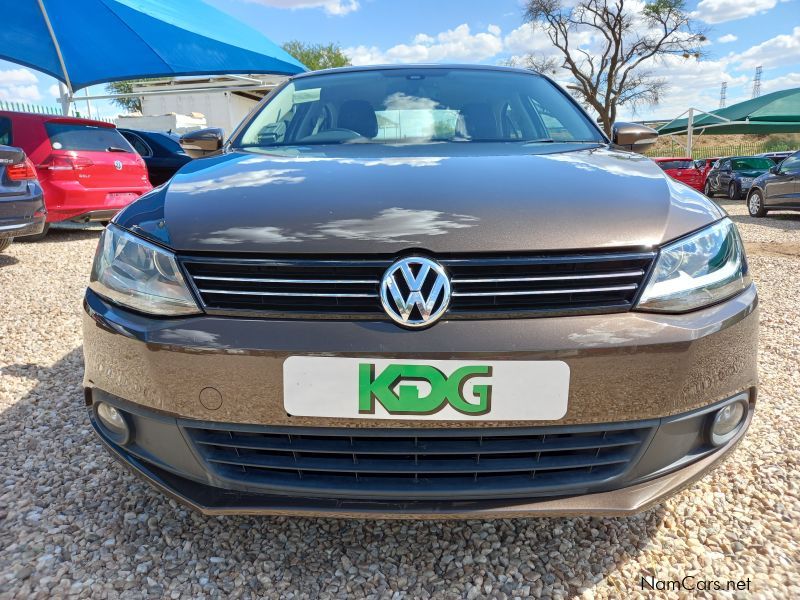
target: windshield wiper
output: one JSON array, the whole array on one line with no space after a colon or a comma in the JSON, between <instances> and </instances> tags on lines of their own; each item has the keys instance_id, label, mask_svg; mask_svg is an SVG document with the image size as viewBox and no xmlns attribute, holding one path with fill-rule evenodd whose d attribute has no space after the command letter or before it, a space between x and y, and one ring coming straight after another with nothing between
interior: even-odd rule
<instances>
[{"instance_id":1,"label":"windshield wiper","mask_svg":"<svg viewBox=\"0 0 800 600\"><path fill-rule=\"evenodd\" d=\"M107 153L108 152L119 152L126 153L130 152L129 150L124 148L112 146L110 146L106 148Z\"/></svg>"}]
</instances>

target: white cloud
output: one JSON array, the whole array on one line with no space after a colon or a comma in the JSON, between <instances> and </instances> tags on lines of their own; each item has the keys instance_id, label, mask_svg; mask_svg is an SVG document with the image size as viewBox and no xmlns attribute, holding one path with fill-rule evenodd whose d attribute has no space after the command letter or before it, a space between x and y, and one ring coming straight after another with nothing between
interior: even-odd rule
<instances>
[{"instance_id":1,"label":"white cloud","mask_svg":"<svg viewBox=\"0 0 800 600\"><path fill-rule=\"evenodd\" d=\"M60 89L58 84L52 84L48 89L47 91L48 95L56 99L60 99L61 93Z\"/></svg>"},{"instance_id":2,"label":"white cloud","mask_svg":"<svg viewBox=\"0 0 800 600\"><path fill-rule=\"evenodd\" d=\"M32 102L40 100L42 96L38 88L38 81L33 72L25 68L13 68L15 69L0 70L0 99L15 102Z\"/></svg>"},{"instance_id":3,"label":"white cloud","mask_svg":"<svg viewBox=\"0 0 800 600\"><path fill-rule=\"evenodd\" d=\"M475 62L491 59L503 50L503 42L500 28L494 25L489 25L486 31L473 34L468 24L461 24L453 29L441 32L434 36L422 33L415 36L411 44L399 44L383 50L375 46L360 46L343 49L354 65L389 63Z\"/></svg>"},{"instance_id":4,"label":"white cloud","mask_svg":"<svg viewBox=\"0 0 800 600\"><path fill-rule=\"evenodd\" d=\"M717 42L723 44L730 43L734 42L738 40L737 36L733 34L725 34L717 39Z\"/></svg>"},{"instance_id":5,"label":"white cloud","mask_svg":"<svg viewBox=\"0 0 800 600\"><path fill-rule=\"evenodd\" d=\"M656 106L643 108L635 115L628 107L622 107L620 118L640 118L654 116L663 118L675 117L691 107L709 111L717 108L719 103L720 84L724 81L728 83L728 104L735 102L737 89L748 84L750 80L748 75L734 76L730 74L730 65L728 57L718 60L698 60L692 57L687 59L677 56L666 56L653 63L649 70L653 76L666 80L667 84L660 103Z\"/></svg>"},{"instance_id":6,"label":"white cloud","mask_svg":"<svg viewBox=\"0 0 800 600\"><path fill-rule=\"evenodd\" d=\"M279 8L294 9L323 8L328 14L335 15L345 15L360 8L359 0L246 0L250 2L257 3Z\"/></svg>"},{"instance_id":7,"label":"white cloud","mask_svg":"<svg viewBox=\"0 0 800 600\"><path fill-rule=\"evenodd\" d=\"M768 11L776 6L779 0L702 0L698 3L696 11L690 15L705 22L713 24L721 23L740 19Z\"/></svg>"},{"instance_id":8,"label":"white cloud","mask_svg":"<svg viewBox=\"0 0 800 600\"><path fill-rule=\"evenodd\" d=\"M760 65L766 69L784 66L793 66L797 64L798 56L800 56L800 26L795 26L791 34L779 35L752 47L735 57L735 61L744 69L751 69Z\"/></svg>"},{"instance_id":9,"label":"white cloud","mask_svg":"<svg viewBox=\"0 0 800 600\"><path fill-rule=\"evenodd\" d=\"M800 72L792 72L772 79L762 80L761 88L762 94L768 93L781 90L800 87Z\"/></svg>"}]
</instances>

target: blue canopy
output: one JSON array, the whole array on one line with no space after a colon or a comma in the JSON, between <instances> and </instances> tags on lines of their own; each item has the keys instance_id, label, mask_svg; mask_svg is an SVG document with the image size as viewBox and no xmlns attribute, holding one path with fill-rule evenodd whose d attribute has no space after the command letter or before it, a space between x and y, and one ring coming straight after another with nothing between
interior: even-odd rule
<instances>
[{"instance_id":1,"label":"blue canopy","mask_svg":"<svg viewBox=\"0 0 800 600\"><path fill-rule=\"evenodd\" d=\"M93 84L122 80L168 76L230 74L268 74L291 75L307 70L301 63L257 31L199 0L16 0L12 9L3 11L3 23L0 27L0 58L44 72L65 83L74 91Z\"/></svg>"}]
</instances>

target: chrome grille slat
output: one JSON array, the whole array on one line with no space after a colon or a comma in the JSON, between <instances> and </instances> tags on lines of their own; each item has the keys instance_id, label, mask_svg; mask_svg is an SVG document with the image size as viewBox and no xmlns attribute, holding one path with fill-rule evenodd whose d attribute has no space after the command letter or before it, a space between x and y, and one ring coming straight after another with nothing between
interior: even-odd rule
<instances>
[{"instance_id":1,"label":"chrome grille slat","mask_svg":"<svg viewBox=\"0 0 800 600\"><path fill-rule=\"evenodd\" d=\"M484 292L460 292L456 291L451 294L454 296L472 297L491 296L535 295L549 295L562 294L585 293L592 293L612 291L635 290L638 286L636 283L622 286L610 286L590 288L560 288L548 290L530 290L508 291Z\"/></svg>"},{"instance_id":2,"label":"chrome grille slat","mask_svg":"<svg viewBox=\"0 0 800 600\"><path fill-rule=\"evenodd\" d=\"M570 314L593 314L625 311L631 307L655 256L655 252L623 250L615 251L522 255L449 255L432 257L443 265L451 280L452 298L444 319L512 318ZM399 257L367 255L344 258L335 257L319 259L300 257L255 258L234 256L180 257L189 280L207 312L214 314L246 315L285 318L388 319L380 304L380 281L385 271Z\"/></svg>"},{"instance_id":3,"label":"chrome grille slat","mask_svg":"<svg viewBox=\"0 0 800 600\"><path fill-rule=\"evenodd\" d=\"M317 293L295 292L275 292L259 291L237 290L198 289L201 293L208 294L234 295L251 296L275 296L298 297L313 297L336 298L373 298L374 294L353 294Z\"/></svg>"},{"instance_id":4,"label":"chrome grille slat","mask_svg":"<svg viewBox=\"0 0 800 600\"><path fill-rule=\"evenodd\" d=\"M306 284L310 285L315 284L372 284L376 285L379 283L377 279L363 280L327 279L295 279L273 278L245 278L223 277L199 276L195 276L194 280L225 281L229 281L255 283L270 283L293 284Z\"/></svg>"},{"instance_id":5,"label":"chrome grille slat","mask_svg":"<svg viewBox=\"0 0 800 600\"><path fill-rule=\"evenodd\" d=\"M577 280L632 277L641 277L644 273L641 269L639 270L616 273L609 273L586 275L572 275L541 277L517 277L495 278L459 279L453 279L452 283L456 284L471 283L501 283L524 282L563 281L564 280Z\"/></svg>"}]
</instances>

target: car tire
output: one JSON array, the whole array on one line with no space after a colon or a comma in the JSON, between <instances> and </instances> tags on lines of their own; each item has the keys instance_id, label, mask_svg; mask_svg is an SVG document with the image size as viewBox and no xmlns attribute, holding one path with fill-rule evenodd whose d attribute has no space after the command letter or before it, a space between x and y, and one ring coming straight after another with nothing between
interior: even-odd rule
<instances>
[{"instance_id":1,"label":"car tire","mask_svg":"<svg viewBox=\"0 0 800 600\"><path fill-rule=\"evenodd\" d=\"M712 190L710 182L707 179L704 186L704 193L707 197L712 198L714 197L714 194Z\"/></svg>"},{"instance_id":2,"label":"car tire","mask_svg":"<svg viewBox=\"0 0 800 600\"><path fill-rule=\"evenodd\" d=\"M6 250L11 244L13 240L13 238L7 238L3 239L0 239L0 252L2 252Z\"/></svg>"},{"instance_id":3,"label":"car tire","mask_svg":"<svg viewBox=\"0 0 800 600\"><path fill-rule=\"evenodd\" d=\"M19 237L16 241L23 242L36 242L40 241L45 238L48 232L50 227L50 223L45 223L44 228L41 233L33 235Z\"/></svg>"},{"instance_id":4,"label":"car tire","mask_svg":"<svg viewBox=\"0 0 800 600\"><path fill-rule=\"evenodd\" d=\"M728 187L728 198L731 200L739 199L741 197L741 193L736 182L731 182Z\"/></svg>"},{"instance_id":5,"label":"car tire","mask_svg":"<svg viewBox=\"0 0 800 600\"><path fill-rule=\"evenodd\" d=\"M768 213L764 206L763 194L760 190L751 191L747 201L747 206L750 216L759 218L764 216Z\"/></svg>"}]
</instances>

